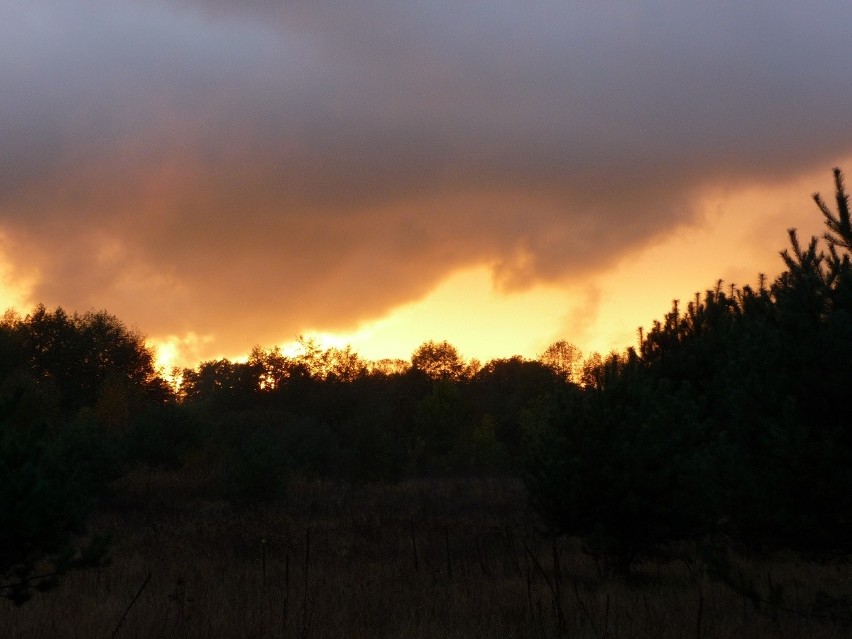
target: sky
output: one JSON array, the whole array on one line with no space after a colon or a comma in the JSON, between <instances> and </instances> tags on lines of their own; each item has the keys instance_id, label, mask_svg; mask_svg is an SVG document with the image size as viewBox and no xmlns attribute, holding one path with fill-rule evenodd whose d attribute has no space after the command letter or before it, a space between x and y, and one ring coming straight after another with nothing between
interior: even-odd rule
<instances>
[{"instance_id":1,"label":"sky","mask_svg":"<svg viewBox=\"0 0 852 639\"><path fill-rule=\"evenodd\" d=\"M466 358L534 357L555 340L568 339L589 354L635 344L636 328L664 315L674 298L689 299L721 279L741 285L780 273L788 226L807 236L823 232L811 193L832 194L831 168L852 166L852 4L845 2L600 2L360 0L356 2L305 0L41 0L37 3L0 0L0 303L25 313L38 303L80 311L105 309L150 338L165 365L193 366L203 359L244 356L253 346L286 345L299 335L314 336L328 346L348 344L368 359L406 358L426 339L450 340Z\"/></svg>"}]
</instances>

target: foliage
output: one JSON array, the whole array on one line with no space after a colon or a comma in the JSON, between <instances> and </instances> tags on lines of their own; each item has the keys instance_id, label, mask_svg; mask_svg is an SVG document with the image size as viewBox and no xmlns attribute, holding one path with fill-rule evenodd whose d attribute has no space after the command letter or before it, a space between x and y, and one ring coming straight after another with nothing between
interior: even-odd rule
<instances>
[{"instance_id":1,"label":"foliage","mask_svg":"<svg viewBox=\"0 0 852 639\"><path fill-rule=\"evenodd\" d=\"M128 329L116 318L103 312L69 315L60 308L50 312L41 305L24 318L8 311L0 323L0 424L0 575L10 583L0 588L0 594L20 604L31 596L33 588L51 586L66 569L96 564L107 550L101 538L85 538L86 520L108 483L122 474L129 426L150 405L162 406L169 398L168 388L153 368L153 357L140 335Z\"/></svg>"},{"instance_id":2,"label":"foliage","mask_svg":"<svg viewBox=\"0 0 852 639\"><path fill-rule=\"evenodd\" d=\"M577 381L582 368L582 352L578 347L566 340L562 339L550 344L547 348L541 355L539 359L543 364L551 368L558 374L567 380L573 382Z\"/></svg>"},{"instance_id":3,"label":"foliage","mask_svg":"<svg viewBox=\"0 0 852 639\"><path fill-rule=\"evenodd\" d=\"M55 583L56 577L69 569L94 565L102 561L106 549L101 538L90 538L81 542L87 518L103 483L115 476L115 459L94 430L84 425L70 424L58 430L46 422L16 423L16 405L24 401L21 394L4 400L0 417L0 578L10 583L0 588L0 594L19 605L30 598L33 588L42 589Z\"/></svg>"},{"instance_id":4,"label":"foliage","mask_svg":"<svg viewBox=\"0 0 852 639\"><path fill-rule=\"evenodd\" d=\"M4 334L7 348L14 352L12 360L27 371L37 383L52 387L56 391L62 408L69 414L81 408L94 406L110 380L118 381L133 389L138 397L165 399L168 393L167 387L154 368L152 351L147 348L141 335L128 329L116 318L103 311L69 315L61 308L50 311L40 305L24 319L8 312L0 323L0 333Z\"/></svg>"},{"instance_id":5,"label":"foliage","mask_svg":"<svg viewBox=\"0 0 852 639\"><path fill-rule=\"evenodd\" d=\"M456 348L446 341L439 342L429 341L421 345L413 354L411 360L413 368L424 373L428 377L433 380L459 380L463 375L465 368L464 363Z\"/></svg>"},{"instance_id":6,"label":"foliage","mask_svg":"<svg viewBox=\"0 0 852 639\"><path fill-rule=\"evenodd\" d=\"M155 404L144 407L133 417L131 425L124 442L126 458L129 462L142 464L150 468L176 469L182 466L187 456L201 441L200 427L195 417L175 404Z\"/></svg>"},{"instance_id":7,"label":"foliage","mask_svg":"<svg viewBox=\"0 0 852 639\"><path fill-rule=\"evenodd\" d=\"M415 418L415 424L418 442L419 467L426 471L431 462L445 472L451 465L450 456L462 435L465 425L469 422L466 405L458 386L448 379L440 379L433 385L431 393L420 401Z\"/></svg>"},{"instance_id":8,"label":"foliage","mask_svg":"<svg viewBox=\"0 0 852 639\"><path fill-rule=\"evenodd\" d=\"M300 477L325 477L363 483L401 480L414 475L524 474L532 503L555 532L579 536L587 549L618 571L627 572L643 557L665 555L684 541L727 539L751 549L791 548L821 556L852 552L848 532L852 523L852 438L845 398L852 381L852 225L841 173L835 171L836 213L817 194L813 197L826 223L825 250L816 237L804 242L790 229L788 248L780 253L786 270L771 283L762 275L754 288L716 285L683 305L679 301L626 352L585 358L567 339L552 343L536 362L517 357L467 362L449 342L426 341L405 361L364 362L350 347L323 349L316 341L302 338L297 354L255 347L246 361L212 360L183 371L175 396L156 372L142 337L105 312L72 315L40 306L24 318L8 312L0 322L0 513L2 528L0 573L15 577L10 596L20 601L30 593L33 573L44 564L59 572L86 555L75 541L106 483L134 465L176 470L189 459L218 477L220 491L237 504L276 499Z\"/></svg>"},{"instance_id":9,"label":"foliage","mask_svg":"<svg viewBox=\"0 0 852 639\"><path fill-rule=\"evenodd\" d=\"M260 429L248 434L238 443L234 452L229 458L222 477L222 492L233 500L240 503L267 501L281 496L286 486L286 468L283 463L284 457L280 438L266 429Z\"/></svg>"},{"instance_id":10,"label":"foliage","mask_svg":"<svg viewBox=\"0 0 852 639\"><path fill-rule=\"evenodd\" d=\"M388 361L369 366L348 348L322 350L314 341L302 340L300 351L290 357L277 348L266 350L256 346L246 362L210 361L184 372L180 392L183 410L190 412L198 422L199 444L206 450L205 457L220 468L240 464L242 438L259 427L267 428L280 439L280 453L291 474L330 476L357 481L397 480L407 475L425 473L506 472L520 467L521 452L520 415L541 397L569 383L549 366L517 357L485 364L464 361L452 344L426 342L413 353L411 367L402 361Z\"/></svg>"},{"instance_id":11,"label":"foliage","mask_svg":"<svg viewBox=\"0 0 852 639\"><path fill-rule=\"evenodd\" d=\"M674 542L722 534L752 548L791 548L819 554L852 552L848 535L852 519L852 438L845 404L852 377L852 272L847 251L852 237L848 224L848 203L840 173L835 172L839 215L833 216L818 196L814 196L828 224L829 253L820 251L816 237L802 247L794 230L789 231L790 248L780 253L787 268L768 288L762 275L757 289L716 286L681 309L679 302L641 338L640 347L584 367L583 393L553 404L536 416L531 431L528 486L541 512L557 530L582 536L588 547L625 572L640 557L662 553Z\"/></svg>"}]
</instances>

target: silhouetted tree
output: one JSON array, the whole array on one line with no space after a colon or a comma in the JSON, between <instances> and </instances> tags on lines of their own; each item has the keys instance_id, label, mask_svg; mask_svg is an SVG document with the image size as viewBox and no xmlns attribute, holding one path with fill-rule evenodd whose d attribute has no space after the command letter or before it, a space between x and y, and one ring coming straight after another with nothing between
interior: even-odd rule
<instances>
[{"instance_id":1,"label":"silhouetted tree","mask_svg":"<svg viewBox=\"0 0 852 639\"><path fill-rule=\"evenodd\" d=\"M539 358L541 362L555 371L566 380L573 382L578 382L580 371L582 364L582 353L578 347L564 339L555 342L549 345Z\"/></svg>"},{"instance_id":2,"label":"silhouetted tree","mask_svg":"<svg viewBox=\"0 0 852 639\"><path fill-rule=\"evenodd\" d=\"M277 346L267 351L256 345L249 354L248 363L260 372L258 382L259 388L266 392L273 392L283 387L292 374L295 363L292 359L284 355Z\"/></svg>"},{"instance_id":3,"label":"silhouetted tree","mask_svg":"<svg viewBox=\"0 0 852 639\"><path fill-rule=\"evenodd\" d=\"M470 423L467 407L458 386L449 379L440 379L433 385L432 392L419 402L415 419L418 437L416 457L422 470L438 470L445 471L453 467L452 451L461 438L466 427Z\"/></svg>"},{"instance_id":4,"label":"silhouetted tree","mask_svg":"<svg viewBox=\"0 0 852 639\"><path fill-rule=\"evenodd\" d=\"M3 380L0 390L0 595L19 605L29 599L33 592L55 585L59 577L67 570L95 565L104 559L106 547L103 538L86 536L86 522L105 484L119 475L119 461L110 443L96 427L81 421L63 422L59 399L55 390L22 375L13 375Z\"/></svg>"},{"instance_id":5,"label":"silhouetted tree","mask_svg":"<svg viewBox=\"0 0 852 639\"><path fill-rule=\"evenodd\" d=\"M619 570L627 570L637 558L664 552L670 542L723 533L752 548L792 548L820 553L852 551L848 535L852 520L852 435L845 405L852 378L852 270L849 265L850 234L848 204L841 173L835 172L837 215L830 211L819 196L814 197L828 225L829 254L820 251L816 237L802 246L794 230L789 231L790 247L780 253L787 268L769 287L762 275L757 288L718 285L684 306L678 303L640 339L639 349L585 362L582 379L583 393L557 395L527 421L530 457L528 483L534 503L557 530L581 536L589 549L609 559Z\"/></svg>"},{"instance_id":6,"label":"silhouetted tree","mask_svg":"<svg viewBox=\"0 0 852 639\"><path fill-rule=\"evenodd\" d=\"M506 453L510 451L515 452L514 461L519 461L521 456L516 453L522 449L522 424L524 412L534 407L544 398L558 390L566 383L564 378L552 368L539 361L529 361L517 356L512 358L491 360L471 380L469 391L472 403L480 417L480 423L489 423L494 432L495 439Z\"/></svg>"},{"instance_id":7,"label":"silhouetted tree","mask_svg":"<svg viewBox=\"0 0 852 639\"><path fill-rule=\"evenodd\" d=\"M185 402L205 404L217 410L225 408L233 409L250 407L257 401L261 392L261 385L267 373L259 362L253 361L243 363L222 359L203 362L195 369L184 369L180 389Z\"/></svg>"},{"instance_id":8,"label":"silhouetted tree","mask_svg":"<svg viewBox=\"0 0 852 639\"><path fill-rule=\"evenodd\" d=\"M835 197L837 208L837 215L833 213L818 193L814 193L813 198L824 217L825 222L829 230L823 235L831 248L839 247L848 251L852 251L852 223L850 219L849 199L846 192L842 173L839 168L833 168L835 187Z\"/></svg>"},{"instance_id":9,"label":"silhouetted tree","mask_svg":"<svg viewBox=\"0 0 852 639\"><path fill-rule=\"evenodd\" d=\"M368 366L370 373L379 374L387 376L400 375L408 371L411 366L410 362L400 359L385 358L371 363Z\"/></svg>"},{"instance_id":10,"label":"silhouetted tree","mask_svg":"<svg viewBox=\"0 0 852 639\"><path fill-rule=\"evenodd\" d=\"M24 317L8 311L0 322L0 348L3 358L0 370L0 542L0 575L12 581L0 593L20 603L29 596L33 587L44 587L54 580L36 577L36 566L58 575L67 569L93 563L105 548L96 539L94 545L75 545L74 538L84 532L86 519L107 482L119 476L127 463L128 432L135 415L147 406L164 406L171 398L170 389L154 368L152 353L142 336L105 311L70 315L60 308L50 312L42 304Z\"/></svg>"},{"instance_id":11,"label":"silhouetted tree","mask_svg":"<svg viewBox=\"0 0 852 639\"><path fill-rule=\"evenodd\" d=\"M344 348L332 348L327 350L325 359L327 363L324 377L328 380L340 382L352 382L368 373L368 367L366 363L358 354L354 352L349 345Z\"/></svg>"},{"instance_id":12,"label":"silhouetted tree","mask_svg":"<svg viewBox=\"0 0 852 639\"><path fill-rule=\"evenodd\" d=\"M170 396L169 387L154 368L153 355L140 334L129 329L117 318L105 312L93 312L69 315L61 308L51 311L40 305L23 319L14 314L6 313L0 327L14 342L18 353L15 357L37 383L52 386L58 392L62 406L69 414L84 407L94 407L105 388L124 387L134 399L164 401Z\"/></svg>"},{"instance_id":13,"label":"silhouetted tree","mask_svg":"<svg viewBox=\"0 0 852 639\"><path fill-rule=\"evenodd\" d=\"M432 380L457 380L461 379L465 370L465 363L455 347L446 341L437 342L433 341L427 341L416 349L411 358L413 368L422 372Z\"/></svg>"}]
</instances>

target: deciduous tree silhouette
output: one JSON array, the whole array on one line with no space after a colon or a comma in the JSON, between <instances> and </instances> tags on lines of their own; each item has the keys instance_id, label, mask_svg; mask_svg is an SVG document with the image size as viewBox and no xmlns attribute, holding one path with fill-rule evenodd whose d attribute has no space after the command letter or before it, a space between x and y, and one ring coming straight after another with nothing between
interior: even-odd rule
<instances>
[{"instance_id":1,"label":"deciduous tree silhouette","mask_svg":"<svg viewBox=\"0 0 852 639\"><path fill-rule=\"evenodd\" d=\"M0 346L8 357L0 369L0 492L0 576L6 583L0 585L0 594L21 604L35 589L43 587L68 568L89 565L102 557L104 546L95 540L90 545L75 544L75 538L85 532L86 519L107 482L118 477L125 462L125 441L132 416L147 405L162 406L169 398L168 387L154 370L152 354L139 334L126 328L118 319L104 312L69 315L59 308L51 312L41 305L24 318L8 312L0 323ZM48 580L39 577L45 573L53 573Z\"/></svg>"},{"instance_id":2,"label":"deciduous tree silhouette","mask_svg":"<svg viewBox=\"0 0 852 639\"><path fill-rule=\"evenodd\" d=\"M578 347L566 340L562 339L555 342L549 345L539 358L540 361L551 368L568 381L577 382L579 376L582 363L582 352Z\"/></svg>"},{"instance_id":3,"label":"deciduous tree silhouette","mask_svg":"<svg viewBox=\"0 0 852 639\"><path fill-rule=\"evenodd\" d=\"M168 387L156 371L152 351L145 344L144 338L138 333L129 329L117 318L103 311L69 315L61 308L50 311L41 304L23 319L15 314L6 314L1 326L14 340L27 371L38 383L53 386L59 394L63 408L70 412L95 405L108 380L121 384L132 390L136 398L147 397L165 401L169 393Z\"/></svg>"},{"instance_id":4,"label":"deciduous tree silhouette","mask_svg":"<svg viewBox=\"0 0 852 639\"><path fill-rule=\"evenodd\" d=\"M418 347L413 354L411 360L413 368L422 372L432 380L456 380L461 379L465 370L465 363L455 347L447 341L436 342L430 340Z\"/></svg>"}]
</instances>

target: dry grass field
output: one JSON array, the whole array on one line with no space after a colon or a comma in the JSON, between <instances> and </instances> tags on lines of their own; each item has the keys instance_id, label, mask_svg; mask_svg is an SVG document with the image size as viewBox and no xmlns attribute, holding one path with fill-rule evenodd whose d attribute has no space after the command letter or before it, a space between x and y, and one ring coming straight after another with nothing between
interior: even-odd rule
<instances>
[{"instance_id":1,"label":"dry grass field","mask_svg":"<svg viewBox=\"0 0 852 639\"><path fill-rule=\"evenodd\" d=\"M522 484L508 479L413 480L394 485L354 486L323 482L294 482L287 497L276 503L239 507L212 498L203 481L172 473L140 474L125 480L92 527L114 534L109 566L70 574L56 588L40 594L19 609L7 603L0 606L0 636L7 638L293 637L302 639L392 637L418 639L475 637L538 638L776 638L827 639L851 636L852 569L848 564L823 565L794 558L737 559L736 569L742 580L752 580L765 601L756 603L736 589L714 578L702 563L684 560L644 564L628 579L607 574L570 539L552 539L541 532L527 506Z\"/></svg>"}]
</instances>

